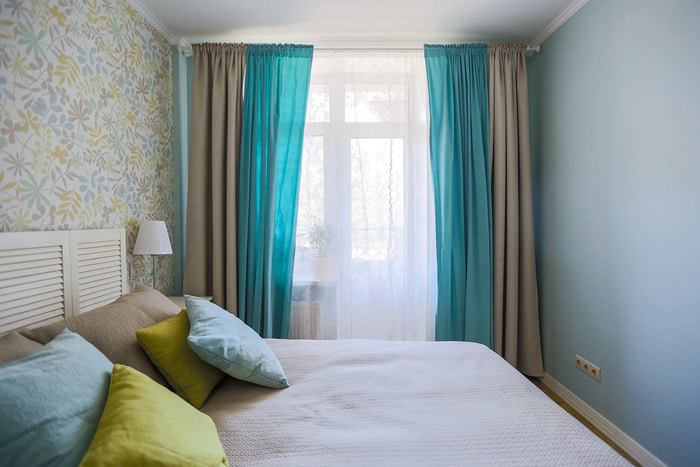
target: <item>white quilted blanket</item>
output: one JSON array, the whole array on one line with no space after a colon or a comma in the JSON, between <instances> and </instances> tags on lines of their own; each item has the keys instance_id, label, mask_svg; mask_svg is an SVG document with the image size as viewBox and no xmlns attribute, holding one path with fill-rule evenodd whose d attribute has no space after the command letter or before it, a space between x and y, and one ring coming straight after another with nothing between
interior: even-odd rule
<instances>
[{"instance_id":1,"label":"white quilted blanket","mask_svg":"<svg viewBox=\"0 0 700 467\"><path fill-rule=\"evenodd\" d=\"M440 342L329 341L267 340L284 368L291 387L281 390L267 389L227 378L215 390L203 408L215 421L230 464L235 465L547 465L628 465L624 459L557 405L497 355L484 346L470 343Z\"/></svg>"}]
</instances>

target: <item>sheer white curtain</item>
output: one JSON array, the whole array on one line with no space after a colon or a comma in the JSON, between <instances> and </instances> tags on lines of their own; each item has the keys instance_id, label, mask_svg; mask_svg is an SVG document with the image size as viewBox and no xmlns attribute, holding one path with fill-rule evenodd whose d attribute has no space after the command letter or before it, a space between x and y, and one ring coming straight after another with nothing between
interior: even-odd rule
<instances>
[{"instance_id":1,"label":"sheer white curtain","mask_svg":"<svg viewBox=\"0 0 700 467\"><path fill-rule=\"evenodd\" d=\"M434 209L428 149L428 121L425 66L422 51L395 52L316 51L313 57L300 190L291 328L291 338L359 338L405 340L430 340L434 339L435 269Z\"/></svg>"}]
</instances>

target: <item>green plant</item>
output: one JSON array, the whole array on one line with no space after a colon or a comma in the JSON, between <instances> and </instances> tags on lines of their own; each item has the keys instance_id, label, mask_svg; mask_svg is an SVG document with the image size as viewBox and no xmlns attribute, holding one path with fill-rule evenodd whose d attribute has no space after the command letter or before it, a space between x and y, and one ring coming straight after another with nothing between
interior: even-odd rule
<instances>
[{"instance_id":1,"label":"green plant","mask_svg":"<svg viewBox=\"0 0 700 467\"><path fill-rule=\"evenodd\" d=\"M325 256L327 253L330 246L332 231L330 227L318 221L316 221L311 228L308 235L310 248L315 252L317 256Z\"/></svg>"}]
</instances>

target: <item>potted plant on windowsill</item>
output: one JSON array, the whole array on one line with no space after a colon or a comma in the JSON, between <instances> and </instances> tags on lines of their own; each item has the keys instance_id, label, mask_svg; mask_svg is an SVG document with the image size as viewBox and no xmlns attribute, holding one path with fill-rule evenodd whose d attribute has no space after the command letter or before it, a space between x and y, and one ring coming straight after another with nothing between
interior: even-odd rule
<instances>
[{"instance_id":1,"label":"potted plant on windowsill","mask_svg":"<svg viewBox=\"0 0 700 467\"><path fill-rule=\"evenodd\" d=\"M310 230L308 235L310 248L313 253L311 260L311 268L315 278L320 280L328 278L332 267L332 263L329 250L332 236L332 231L329 226L317 221Z\"/></svg>"}]
</instances>

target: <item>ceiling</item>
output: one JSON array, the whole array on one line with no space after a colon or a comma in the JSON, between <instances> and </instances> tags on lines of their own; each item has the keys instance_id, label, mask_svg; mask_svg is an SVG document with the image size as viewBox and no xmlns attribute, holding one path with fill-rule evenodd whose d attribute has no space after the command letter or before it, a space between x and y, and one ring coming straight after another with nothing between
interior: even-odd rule
<instances>
[{"instance_id":1,"label":"ceiling","mask_svg":"<svg viewBox=\"0 0 700 467\"><path fill-rule=\"evenodd\" d=\"M588 0L127 0L173 43L178 43L184 38L188 43L209 42L279 42L308 43L320 47L418 47L425 43L517 41L535 46L539 44L585 4Z\"/></svg>"}]
</instances>

